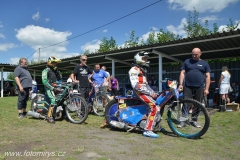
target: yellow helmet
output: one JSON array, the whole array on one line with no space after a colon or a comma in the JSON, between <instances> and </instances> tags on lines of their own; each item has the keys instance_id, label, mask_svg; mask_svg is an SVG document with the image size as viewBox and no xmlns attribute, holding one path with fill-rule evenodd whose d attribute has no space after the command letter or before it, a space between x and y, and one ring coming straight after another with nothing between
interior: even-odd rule
<instances>
[{"instance_id":1,"label":"yellow helmet","mask_svg":"<svg viewBox=\"0 0 240 160\"><path fill-rule=\"evenodd\" d=\"M57 63L61 62L61 60L53 56L51 56L48 58L47 65L53 67L52 63L55 63L53 62ZM55 70L57 67L54 67Z\"/></svg>"}]
</instances>

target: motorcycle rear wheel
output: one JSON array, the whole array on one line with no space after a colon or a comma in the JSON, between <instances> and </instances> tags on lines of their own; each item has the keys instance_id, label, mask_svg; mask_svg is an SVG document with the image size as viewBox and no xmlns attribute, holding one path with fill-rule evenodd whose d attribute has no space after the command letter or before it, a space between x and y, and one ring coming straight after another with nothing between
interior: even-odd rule
<instances>
[{"instance_id":1,"label":"motorcycle rear wheel","mask_svg":"<svg viewBox=\"0 0 240 160\"><path fill-rule=\"evenodd\" d=\"M170 128L175 134L182 137L191 139L195 139L199 138L206 133L209 127L210 123L210 119L207 111L205 107L199 102L195 100L191 99L181 99L183 100L179 100L179 105L180 111L178 108L177 103L173 103L173 104L168 110L167 116L167 121ZM197 126L195 122L199 123L198 124ZM185 125L180 125L183 124Z\"/></svg>"},{"instance_id":2,"label":"motorcycle rear wheel","mask_svg":"<svg viewBox=\"0 0 240 160\"><path fill-rule=\"evenodd\" d=\"M86 101L81 96L77 95L73 95L69 97L70 98L66 101L67 103L65 109L66 114L68 118L70 121L71 122L75 124L80 124L84 122L88 117L88 107Z\"/></svg>"}]
</instances>

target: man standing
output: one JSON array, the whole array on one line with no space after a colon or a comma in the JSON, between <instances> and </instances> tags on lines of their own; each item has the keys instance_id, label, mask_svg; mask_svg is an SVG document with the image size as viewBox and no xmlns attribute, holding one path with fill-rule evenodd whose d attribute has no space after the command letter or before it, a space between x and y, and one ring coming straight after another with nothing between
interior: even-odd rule
<instances>
[{"instance_id":1,"label":"man standing","mask_svg":"<svg viewBox=\"0 0 240 160\"><path fill-rule=\"evenodd\" d=\"M181 68L180 76L179 77L179 88L177 89L181 90L184 89L184 98L193 98L200 102L202 101L203 96L207 96L209 94L210 78L210 71L211 71L208 63L200 58L200 57L202 53L200 49L195 47L192 51L192 58L186 60ZM195 110L192 114L192 125L195 127L199 128L202 126L201 125L197 123L197 119L199 112L199 110ZM182 122L178 125L179 128L187 126L186 125L186 123ZM183 81L185 81L185 84L183 84Z\"/></svg>"},{"instance_id":2,"label":"man standing","mask_svg":"<svg viewBox=\"0 0 240 160\"><path fill-rule=\"evenodd\" d=\"M101 69L100 68L100 64L95 64L95 67L93 72L88 78L90 83L93 84L93 90L95 87L95 92L97 92L100 85L101 86L106 86L105 83L108 82L109 82L109 74L103 70ZM96 87L97 86L99 87Z\"/></svg>"},{"instance_id":3,"label":"man standing","mask_svg":"<svg viewBox=\"0 0 240 160\"><path fill-rule=\"evenodd\" d=\"M28 70L27 69L27 59L25 58L20 58L19 62L19 66L16 67L14 71L14 75L17 86L18 96L18 104L17 102L18 108L18 118L22 118L26 117L27 111L26 113L27 101L29 97L29 90L32 86L32 78Z\"/></svg>"},{"instance_id":4,"label":"man standing","mask_svg":"<svg viewBox=\"0 0 240 160\"><path fill-rule=\"evenodd\" d=\"M107 90L111 90L111 83L110 78L104 78L104 82L103 86L105 86L104 91L106 94L107 92ZM108 77L110 77L110 73L106 71L106 67L104 66L102 66L101 69L105 71L108 75Z\"/></svg>"},{"instance_id":5,"label":"man standing","mask_svg":"<svg viewBox=\"0 0 240 160\"><path fill-rule=\"evenodd\" d=\"M79 89L82 97L85 98L86 102L88 102L89 94L89 84L90 86L88 79L88 75L93 73L93 70L88 66L87 66L86 62L87 64L87 57L86 55L82 55L80 58L80 64L75 67L71 75L71 79L74 81L72 82L79 83Z\"/></svg>"}]
</instances>

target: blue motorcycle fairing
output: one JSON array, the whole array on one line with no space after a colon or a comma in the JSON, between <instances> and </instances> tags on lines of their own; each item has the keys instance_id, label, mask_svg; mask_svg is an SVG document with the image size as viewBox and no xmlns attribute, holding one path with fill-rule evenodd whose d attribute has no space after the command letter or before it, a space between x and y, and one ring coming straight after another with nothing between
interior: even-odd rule
<instances>
[{"instance_id":1,"label":"blue motorcycle fairing","mask_svg":"<svg viewBox=\"0 0 240 160\"><path fill-rule=\"evenodd\" d=\"M143 118L146 113L147 115L148 110L148 106L144 105L139 105L141 106L129 106L120 110L119 119L124 122L131 125L137 125L138 122Z\"/></svg>"},{"instance_id":2,"label":"blue motorcycle fairing","mask_svg":"<svg viewBox=\"0 0 240 160\"><path fill-rule=\"evenodd\" d=\"M164 92L160 94L161 95L157 98L156 103L156 105L162 106L161 105L166 103L172 96L171 92L169 91L164 91Z\"/></svg>"}]
</instances>

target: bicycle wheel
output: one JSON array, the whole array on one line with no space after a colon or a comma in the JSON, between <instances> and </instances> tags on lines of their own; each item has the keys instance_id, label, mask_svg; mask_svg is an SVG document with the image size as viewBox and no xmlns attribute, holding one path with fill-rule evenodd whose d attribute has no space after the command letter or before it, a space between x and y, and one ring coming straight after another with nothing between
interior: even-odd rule
<instances>
[{"instance_id":1,"label":"bicycle wheel","mask_svg":"<svg viewBox=\"0 0 240 160\"><path fill-rule=\"evenodd\" d=\"M37 110L37 106L38 96L35 96L32 100L31 105L31 109L32 111L36 111Z\"/></svg>"},{"instance_id":2,"label":"bicycle wheel","mask_svg":"<svg viewBox=\"0 0 240 160\"><path fill-rule=\"evenodd\" d=\"M183 100L179 100L179 105L178 107L177 103L173 103L168 110L167 116L168 124L171 130L177 135L186 138L194 139L199 138L203 135L205 134L209 127L210 123L210 119L208 113L206 109L202 104L195 100L191 99L181 99Z\"/></svg>"},{"instance_id":3,"label":"bicycle wheel","mask_svg":"<svg viewBox=\"0 0 240 160\"><path fill-rule=\"evenodd\" d=\"M73 95L69 97L70 98L66 101L67 103L65 109L66 114L68 118L72 123L79 124L84 123L88 116L88 108L87 104L83 98L81 96L77 95Z\"/></svg>"},{"instance_id":4,"label":"bicycle wheel","mask_svg":"<svg viewBox=\"0 0 240 160\"><path fill-rule=\"evenodd\" d=\"M107 105L110 101L107 95L105 94L103 94L99 93L101 94L96 94L93 100L93 104L92 108L93 106L93 111L96 115L100 116L104 116L105 110L105 109Z\"/></svg>"}]
</instances>

